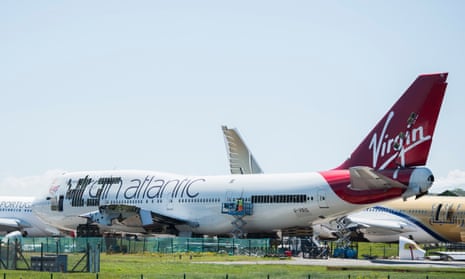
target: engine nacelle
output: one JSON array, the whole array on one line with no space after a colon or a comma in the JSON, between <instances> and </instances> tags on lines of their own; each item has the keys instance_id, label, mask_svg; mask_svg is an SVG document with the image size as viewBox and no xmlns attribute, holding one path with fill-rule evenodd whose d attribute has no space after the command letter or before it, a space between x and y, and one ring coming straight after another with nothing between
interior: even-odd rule
<instances>
[{"instance_id":1,"label":"engine nacelle","mask_svg":"<svg viewBox=\"0 0 465 279\"><path fill-rule=\"evenodd\" d=\"M22 243L22 233L19 231L14 231L9 233L2 239L1 243L13 243L17 242L18 243Z\"/></svg>"},{"instance_id":2,"label":"engine nacelle","mask_svg":"<svg viewBox=\"0 0 465 279\"><path fill-rule=\"evenodd\" d=\"M434 180L434 177L430 169L423 167L417 167L419 168L414 168L410 176L407 189L402 196L404 200L412 196L420 197L425 194L426 194L433 184Z\"/></svg>"}]
</instances>

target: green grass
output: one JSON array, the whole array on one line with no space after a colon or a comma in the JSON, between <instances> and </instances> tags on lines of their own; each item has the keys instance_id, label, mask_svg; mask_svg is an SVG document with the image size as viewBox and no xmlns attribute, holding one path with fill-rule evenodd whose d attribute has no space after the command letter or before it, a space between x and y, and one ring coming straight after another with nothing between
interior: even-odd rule
<instances>
[{"instance_id":1,"label":"green grass","mask_svg":"<svg viewBox=\"0 0 465 279\"><path fill-rule=\"evenodd\" d=\"M101 253L101 267L99 273L56 273L14 270L1 270L5 279L14 278L29 279L69 279L73 278L92 279L141 278L164 278L168 279L183 278L197 278L201 279L226 278L230 279L243 278L300 278L304 279L309 278L365 278L369 279L373 278L443 278L453 279L465 277L465 268L461 269L402 268L401 270L388 267L334 267L328 268L324 265L326 260L321 260L321 266L284 265L285 260L276 259L284 264L259 264L260 260L271 260L266 258L239 256L218 255L211 253L154 254L107 254ZM231 265L201 263L214 261L252 261L255 263L244 265L229 264ZM70 255L69 261L76 261L77 255Z\"/></svg>"},{"instance_id":2,"label":"green grass","mask_svg":"<svg viewBox=\"0 0 465 279\"><path fill-rule=\"evenodd\" d=\"M364 243L360 242L362 243L358 243L358 258L362 258L365 256L364 255L377 257L378 258L393 258L398 256L398 244L396 243L389 244L381 243Z\"/></svg>"}]
</instances>

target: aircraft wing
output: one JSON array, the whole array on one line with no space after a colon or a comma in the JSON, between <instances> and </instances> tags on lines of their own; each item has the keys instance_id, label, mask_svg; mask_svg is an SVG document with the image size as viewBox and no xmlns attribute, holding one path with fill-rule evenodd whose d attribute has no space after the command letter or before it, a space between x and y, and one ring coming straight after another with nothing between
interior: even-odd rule
<instances>
[{"instance_id":1,"label":"aircraft wing","mask_svg":"<svg viewBox=\"0 0 465 279\"><path fill-rule=\"evenodd\" d=\"M159 229L167 226L186 225L194 227L199 225L190 221L175 218L155 212L142 209L136 206L128 205L106 205L99 207L99 210L80 215L80 216L89 220L90 222L102 225L109 226L117 224L129 227L140 227L151 230L154 229Z\"/></svg>"},{"instance_id":2,"label":"aircraft wing","mask_svg":"<svg viewBox=\"0 0 465 279\"><path fill-rule=\"evenodd\" d=\"M460 261L464 261L465 259L465 252L459 251L435 251L434 254L436 254L440 255L440 259L443 260L449 260Z\"/></svg>"},{"instance_id":3,"label":"aircraft wing","mask_svg":"<svg viewBox=\"0 0 465 279\"><path fill-rule=\"evenodd\" d=\"M260 167L255 159L252 154L247 147L236 129L230 129L226 126L222 126L226 147L228 157L230 165L230 170L231 174L245 174L264 173Z\"/></svg>"},{"instance_id":4,"label":"aircraft wing","mask_svg":"<svg viewBox=\"0 0 465 279\"><path fill-rule=\"evenodd\" d=\"M404 222L400 221L387 220L367 218L355 216L347 215L345 222L351 224L351 226L357 227L365 233L378 234L387 234L409 232L411 230L408 224Z\"/></svg>"},{"instance_id":5,"label":"aircraft wing","mask_svg":"<svg viewBox=\"0 0 465 279\"><path fill-rule=\"evenodd\" d=\"M0 231L7 231L20 230L24 228L28 228L32 226L29 223L25 222L20 219L14 218L6 218L2 217L4 218L0 218Z\"/></svg>"}]
</instances>

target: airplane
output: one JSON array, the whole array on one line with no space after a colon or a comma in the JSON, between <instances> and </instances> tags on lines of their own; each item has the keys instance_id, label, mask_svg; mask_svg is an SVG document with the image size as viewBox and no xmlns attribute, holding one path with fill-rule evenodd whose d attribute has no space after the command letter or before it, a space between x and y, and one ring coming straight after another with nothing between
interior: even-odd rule
<instances>
[{"instance_id":1,"label":"airplane","mask_svg":"<svg viewBox=\"0 0 465 279\"><path fill-rule=\"evenodd\" d=\"M440 109L447 85L447 73L421 74L377 124L350 156L339 166L331 170L306 173L193 176L137 170L88 171L66 173L56 178L45 197L32 204L34 211L44 222L64 230L77 230L78 235L85 235L90 231L118 229L122 226L124 231L131 229L142 232L167 231L183 236L194 235L217 235L230 234L237 237L242 237L249 233L265 232L283 228L308 225L318 219L347 213L379 202L397 198L419 197L427 193L434 180L432 172L425 166Z\"/></svg>"},{"instance_id":2,"label":"airplane","mask_svg":"<svg viewBox=\"0 0 465 279\"><path fill-rule=\"evenodd\" d=\"M38 237L57 236L61 233L54 227L44 224L37 216L33 214L32 209L33 197L0 196L0 235L7 235L14 232L20 232L22 236Z\"/></svg>"},{"instance_id":3,"label":"airplane","mask_svg":"<svg viewBox=\"0 0 465 279\"><path fill-rule=\"evenodd\" d=\"M403 201L399 199L385 202L382 204L360 211L351 213L341 218L336 221L320 220L315 223L313 227L315 233L321 238L332 239L343 236L352 231L356 231L367 240L371 242L397 242L400 235L401 236L411 239L418 243L435 243L458 242L465 242L465 197L452 197L427 195L418 200L413 200Z\"/></svg>"},{"instance_id":4,"label":"airplane","mask_svg":"<svg viewBox=\"0 0 465 279\"><path fill-rule=\"evenodd\" d=\"M417 200L407 200L397 199L343 216L331 220L323 219L315 221L312 225L313 234L322 239L334 239L352 236L354 231L358 232L361 237L371 242L397 242L400 236L413 240L417 243L465 242L465 197L451 197L427 195ZM263 173L252 153L247 147L237 130L222 126L223 133L230 165L231 174ZM258 166L252 169L252 165Z\"/></svg>"}]
</instances>

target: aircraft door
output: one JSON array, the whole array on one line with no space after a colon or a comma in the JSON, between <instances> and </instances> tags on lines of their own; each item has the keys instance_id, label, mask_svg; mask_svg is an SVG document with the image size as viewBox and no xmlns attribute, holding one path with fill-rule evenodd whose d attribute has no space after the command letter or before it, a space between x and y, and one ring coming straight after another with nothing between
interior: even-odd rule
<instances>
[{"instance_id":1,"label":"aircraft door","mask_svg":"<svg viewBox=\"0 0 465 279\"><path fill-rule=\"evenodd\" d=\"M169 210L173 210L174 206L174 200L171 196L171 192L169 192L167 196L168 196L167 201L167 208L165 209Z\"/></svg>"},{"instance_id":2,"label":"aircraft door","mask_svg":"<svg viewBox=\"0 0 465 279\"><path fill-rule=\"evenodd\" d=\"M54 211L63 212L64 197L63 195L59 195L59 197L55 196L51 197L50 200L50 207L51 211Z\"/></svg>"},{"instance_id":3,"label":"aircraft door","mask_svg":"<svg viewBox=\"0 0 465 279\"><path fill-rule=\"evenodd\" d=\"M237 191L233 191L228 189L226 192L224 201L222 204L222 212L227 212L231 210L232 209L228 206L231 206L231 204L236 203L242 196L242 194L241 193Z\"/></svg>"},{"instance_id":4,"label":"aircraft door","mask_svg":"<svg viewBox=\"0 0 465 279\"><path fill-rule=\"evenodd\" d=\"M328 208L327 196L327 192L324 190L319 190L318 193L317 197L318 203L320 208Z\"/></svg>"},{"instance_id":5,"label":"aircraft door","mask_svg":"<svg viewBox=\"0 0 465 279\"><path fill-rule=\"evenodd\" d=\"M225 202L236 202L237 199L243 196L242 195L240 192L236 191L227 190L226 193L225 198Z\"/></svg>"},{"instance_id":6,"label":"aircraft door","mask_svg":"<svg viewBox=\"0 0 465 279\"><path fill-rule=\"evenodd\" d=\"M449 223L453 223L454 221L454 217L455 213L454 206L453 204L446 204L445 209L445 221Z\"/></svg>"},{"instance_id":7,"label":"aircraft door","mask_svg":"<svg viewBox=\"0 0 465 279\"><path fill-rule=\"evenodd\" d=\"M227 192L226 190L225 201L226 202L233 202L233 196L234 196L233 192L228 190Z\"/></svg>"},{"instance_id":8,"label":"aircraft door","mask_svg":"<svg viewBox=\"0 0 465 279\"><path fill-rule=\"evenodd\" d=\"M63 208L64 196L62 195L59 196L58 205L58 211L61 212L63 211Z\"/></svg>"},{"instance_id":9,"label":"aircraft door","mask_svg":"<svg viewBox=\"0 0 465 279\"><path fill-rule=\"evenodd\" d=\"M441 204L436 204L438 205L433 205L433 222L440 222L441 216L441 210L443 205Z\"/></svg>"}]
</instances>

